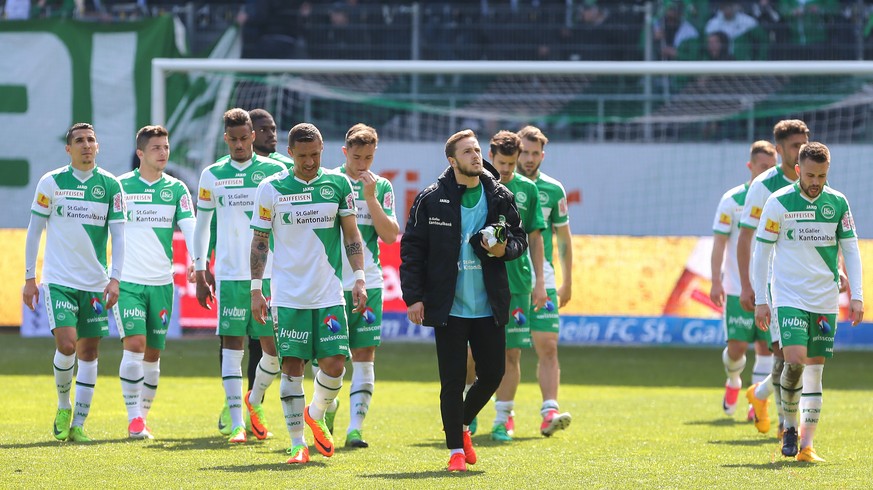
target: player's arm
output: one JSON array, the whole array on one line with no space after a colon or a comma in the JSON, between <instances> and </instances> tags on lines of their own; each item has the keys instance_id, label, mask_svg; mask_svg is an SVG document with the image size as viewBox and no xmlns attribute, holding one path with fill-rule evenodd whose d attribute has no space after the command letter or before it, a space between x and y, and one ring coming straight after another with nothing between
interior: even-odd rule
<instances>
[{"instance_id":1,"label":"player's arm","mask_svg":"<svg viewBox=\"0 0 873 490\"><path fill-rule=\"evenodd\" d=\"M376 193L377 182L376 177L372 172L366 171L361 174L361 180L363 183L364 196L371 214L375 230L380 239L387 244L391 244L395 242L399 233L399 225L396 219L393 215L393 189L390 188L386 191L391 194L391 203L392 215L390 216L385 212L384 202L379 202Z\"/></svg>"},{"instance_id":2,"label":"player's arm","mask_svg":"<svg viewBox=\"0 0 873 490\"><path fill-rule=\"evenodd\" d=\"M862 266L855 227L851 212L846 202L846 208L837 229L837 236L839 240L839 246L843 256L849 283L851 297L850 310L852 325L855 326L863 320L863 291Z\"/></svg>"},{"instance_id":3,"label":"player's arm","mask_svg":"<svg viewBox=\"0 0 873 490\"><path fill-rule=\"evenodd\" d=\"M547 298L547 294L545 285L543 264L544 260L544 243L541 230L537 229L532 231L528 235L528 242L532 265L534 270L535 278L535 282L532 297L532 305L535 312L544 306Z\"/></svg>"},{"instance_id":4,"label":"player's arm","mask_svg":"<svg viewBox=\"0 0 873 490\"><path fill-rule=\"evenodd\" d=\"M762 193L766 190L763 185L757 182L753 182L747 193L739 225L739 232L736 252L741 289L740 301L742 308L748 311L754 311L755 307L754 291L750 277L750 269L752 258L752 244L761 215L762 209L765 202Z\"/></svg>"},{"instance_id":5,"label":"player's arm","mask_svg":"<svg viewBox=\"0 0 873 490\"><path fill-rule=\"evenodd\" d=\"M214 284L209 284L206 273L207 253L210 234L210 224L215 209L208 209L200 208L197 214L192 243L194 251L194 259L196 286L196 294L198 303L203 307L212 310L210 303L214 302Z\"/></svg>"},{"instance_id":6,"label":"player's arm","mask_svg":"<svg viewBox=\"0 0 873 490\"><path fill-rule=\"evenodd\" d=\"M423 304L424 288L427 276L428 240L427 211L426 196L435 190L432 186L417 195L410 210L407 222L400 246L401 263L399 269L400 280L403 299L408 308L408 318L411 323L422 324L425 313Z\"/></svg>"},{"instance_id":7,"label":"player's arm","mask_svg":"<svg viewBox=\"0 0 873 490\"><path fill-rule=\"evenodd\" d=\"M25 246L25 283L22 291L23 301L26 306L33 311L35 306L39 301L39 289L36 283L36 265L40 241L42 233L46 226L49 217L32 212L27 231Z\"/></svg>"},{"instance_id":8,"label":"player's arm","mask_svg":"<svg viewBox=\"0 0 873 490\"><path fill-rule=\"evenodd\" d=\"M125 250L125 224L127 217L126 201L121 184L116 179L112 179L107 183L110 188L111 204L107 218L111 241L112 250L111 255L112 263L109 282L104 290L104 299L106 308L112 308L117 302L119 294Z\"/></svg>"},{"instance_id":9,"label":"player's arm","mask_svg":"<svg viewBox=\"0 0 873 490\"><path fill-rule=\"evenodd\" d=\"M752 256L751 279L755 301L755 322L761 330L768 330L771 318L771 313L767 295L769 264L774 247L778 240L782 221L782 213L777 209L778 201L770 197L764 207L756 233L755 249Z\"/></svg>"},{"instance_id":10,"label":"player's arm","mask_svg":"<svg viewBox=\"0 0 873 490\"><path fill-rule=\"evenodd\" d=\"M265 324L267 315L267 303L262 291L262 280L268 259L269 249L269 242L270 232L262 229L254 229L251 245L250 257L251 287L251 307L254 318L258 323Z\"/></svg>"},{"instance_id":11,"label":"player's arm","mask_svg":"<svg viewBox=\"0 0 873 490\"><path fill-rule=\"evenodd\" d=\"M342 228L344 244L347 257L356 279L352 291L353 305L354 307L353 312L362 313L366 307L367 299L366 285L365 282L363 248L361 236L357 224L355 214L340 216L340 224Z\"/></svg>"},{"instance_id":12,"label":"player's arm","mask_svg":"<svg viewBox=\"0 0 873 490\"><path fill-rule=\"evenodd\" d=\"M721 233L714 233L713 238L713 245L711 257L711 283L710 298L715 305L721 307L724 305L724 298L725 298L721 275L722 267L726 245L728 241L728 235Z\"/></svg>"},{"instance_id":13,"label":"player's arm","mask_svg":"<svg viewBox=\"0 0 873 490\"><path fill-rule=\"evenodd\" d=\"M554 228L557 239L558 250L560 258L562 274L562 285L557 291L559 298L559 307L565 306L570 300L572 293L572 261L573 257L572 244L572 236L570 230L569 221L561 226L555 226Z\"/></svg>"}]
</instances>

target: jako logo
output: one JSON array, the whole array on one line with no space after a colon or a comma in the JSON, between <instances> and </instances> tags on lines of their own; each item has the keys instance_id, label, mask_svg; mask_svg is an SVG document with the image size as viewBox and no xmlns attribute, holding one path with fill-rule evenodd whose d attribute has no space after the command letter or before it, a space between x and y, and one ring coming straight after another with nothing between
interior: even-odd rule
<instances>
[{"instance_id":1,"label":"jako logo","mask_svg":"<svg viewBox=\"0 0 873 490\"><path fill-rule=\"evenodd\" d=\"M162 309L159 314L161 321L164 326L167 326L169 321L169 314L167 310L166 309Z\"/></svg>"},{"instance_id":2,"label":"jako logo","mask_svg":"<svg viewBox=\"0 0 873 490\"><path fill-rule=\"evenodd\" d=\"M327 326L329 330L333 333L337 333L340 329L341 325L338 321L337 317L334 315L329 315L323 319L323 324Z\"/></svg>"},{"instance_id":3,"label":"jako logo","mask_svg":"<svg viewBox=\"0 0 873 490\"><path fill-rule=\"evenodd\" d=\"M372 324L376 321L376 317L371 307L366 307L363 313L362 314L364 318L366 324Z\"/></svg>"},{"instance_id":4,"label":"jako logo","mask_svg":"<svg viewBox=\"0 0 873 490\"><path fill-rule=\"evenodd\" d=\"M517 325L524 325L526 322L526 318L524 314L523 313L523 309L521 308L516 308L511 313Z\"/></svg>"},{"instance_id":5,"label":"jako logo","mask_svg":"<svg viewBox=\"0 0 873 490\"><path fill-rule=\"evenodd\" d=\"M94 297L90 300L90 302L93 310L95 314L102 314L104 310L102 304L98 298Z\"/></svg>"}]
</instances>

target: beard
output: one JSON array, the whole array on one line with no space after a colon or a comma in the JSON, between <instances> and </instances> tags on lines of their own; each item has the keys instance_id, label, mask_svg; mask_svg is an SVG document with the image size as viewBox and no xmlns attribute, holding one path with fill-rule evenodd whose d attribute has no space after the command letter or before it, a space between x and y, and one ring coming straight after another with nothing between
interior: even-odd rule
<instances>
[{"instance_id":1,"label":"beard","mask_svg":"<svg viewBox=\"0 0 873 490\"><path fill-rule=\"evenodd\" d=\"M482 175L484 170L481 166L478 170L459 164L457 167L460 174L467 177L477 177Z\"/></svg>"}]
</instances>

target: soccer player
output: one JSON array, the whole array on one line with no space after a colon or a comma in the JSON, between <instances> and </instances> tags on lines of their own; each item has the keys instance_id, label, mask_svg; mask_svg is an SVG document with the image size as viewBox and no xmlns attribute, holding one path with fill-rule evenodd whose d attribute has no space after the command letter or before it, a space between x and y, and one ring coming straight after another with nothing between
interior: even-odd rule
<instances>
[{"instance_id":1,"label":"soccer player","mask_svg":"<svg viewBox=\"0 0 873 490\"><path fill-rule=\"evenodd\" d=\"M547 295L543 270L543 247L542 232L545 227L536 184L527 178L516 173L517 163L521 148L521 140L517 134L504 130L494 135L490 141L489 158L499 175L500 182L514 194L522 225L528 236L529 252L516 259L506 263L511 298L510 303L510 320L506 327L506 344L505 371L502 381L495 394L496 417L491 430L491 439L499 441L511 441L514 424L510 424L514 406L514 400L521 376L520 362L521 350L532 346L529 319L545 305Z\"/></svg>"},{"instance_id":2,"label":"soccer player","mask_svg":"<svg viewBox=\"0 0 873 490\"><path fill-rule=\"evenodd\" d=\"M82 428L90 410L97 377L99 340L109 334L107 309L116 305L123 265L125 208L124 196L119 180L96 164L99 147L94 129L89 123L76 123L67 131L65 150L71 157L70 165L45 173L37 184L26 239L25 262L25 282L22 293L24 304L33 311L42 294L50 327L54 336L56 347L53 363L58 400L53 432L55 439L79 442L91 442ZM47 234L41 286L36 285L36 264L41 234L47 227ZM70 399L74 362L77 358L75 411ZM107 274L107 241L110 234L112 238L112 272Z\"/></svg>"},{"instance_id":3,"label":"soccer player","mask_svg":"<svg viewBox=\"0 0 873 490\"><path fill-rule=\"evenodd\" d=\"M776 165L776 149L770 142L762 140L751 144L750 158L746 165L751 172L751 180L727 191L722 197L717 208L713 225L713 246L711 258L712 285L709 296L715 305L724 308L724 323L727 345L722 354L722 359L727 377L722 407L726 415L734 415L739 392L742 386L741 375L746 363L746 353L749 343L754 343L756 354L752 380L754 384L764 379L772 369L772 355L769 350L769 334L755 327L754 314L743 309L739 303L740 283L736 255L736 244L739 233L738 227L749 185L757 176ZM751 408L748 415L755 416Z\"/></svg>"},{"instance_id":4,"label":"soccer player","mask_svg":"<svg viewBox=\"0 0 873 490\"><path fill-rule=\"evenodd\" d=\"M545 224L542 236L544 247L544 276L547 295L545 306L538 311L532 312L530 326L533 344L538 357L537 374L543 400L541 409L542 421L540 431L543 436L549 437L559 430L568 428L572 415L568 412L560 413L557 399L560 380L560 367L558 357L559 309L569 302L572 292L572 237L569 224L568 204L565 190L560 182L542 172L540 168L545 156L544 148L549 139L535 126L526 126L518 132L521 142L521 153L519 157L519 173L536 183ZM553 236L556 236L562 271L562 285L557 290L553 257Z\"/></svg>"},{"instance_id":5,"label":"soccer player","mask_svg":"<svg viewBox=\"0 0 873 490\"><path fill-rule=\"evenodd\" d=\"M123 351L119 371L122 393L128 416L128 437L153 439L146 421L157 390L160 372L160 354L165 346L167 329L172 313L174 297L173 272L173 237L175 225L181 229L188 248L193 256L193 238L195 223L192 200L187 188L183 182L164 173L170 154L168 132L163 126L145 126L138 131L136 137L136 153L140 161L139 168L119 177L125 195L128 211L126 229L126 263L121 279L118 306L112 310L123 346Z\"/></svg>"},{"instance_id":6,"label":"soccer player","mask_svg":"<svg viewBox=\"0 0 873 490\"><path fill-rule=\"evenodd\" d=\"M350 348L352 357L352 379L350 389L350 422L346 434L345 447L366 448L369 444L362 438L362 426L371 402L375 381L374 361L376 347L380 345L383 306L382 297L383 278L379 254L379 239L388 244L395 243L399 232L399 226L395 216L393 188L389 180L377 175L370 170L373 164L378 142L378 135L374 128L360 123L353 126L347 131L343 151L346 163L335 170L349 177L355 197L357 216L356 220L364 246L363 251L365 278L367 289L367 306L360 315L353 311L356 307L352 296L356 281L348 260L343 260L343 281ZM338 406L336 398L326 412L325 421L329 430L333 434L333 423Z\"/></svg>"},{"instance_id":7,"label":"soccer player","mask_svg":"<svg viewBox=\"0 0 873 490\"><path fill-rule=\"evenodd\" d=\"M265 180L257 187L256 210L251 219L251 226L254 231L250 252L251 310L258 323L266 323L268 306L262 290L262 276L267 266L270 236L274 242L275 264L275 285L271 305L272 321L279 353L282 359L280 394L286 425L293 445L287 450L289 465L309 462L309 450L304 437L303 421L312 430L317 450L327 458L334 454L333 438L324 421L324 415L342 387L345 360L349 357L348 334L343 292L340 242L344 244L355 282L351 295L355 314L362 314L367 306L363 248L355 216L355 197L349 180L340 173L320 168L323 145L322 135L314 125L303 122L290 129L288 152L296 160L293 168ZM317 359L319 366L312 403L306 407L303 383L304 361Z\"/></svg>"},{"instance_id":8,"label":"soccer player","mask_svg":"<svg viewBox=\"0 0 873 490\"><path fill-rule=\"evenodd\" d=\"M269 433L264 422L261 401L264 393L280 370L271 327L254 321L249 308L250 275L248 269L248 256L252 233L247 227L254 208L254 198L257 185L266 178L285 169L281 163L254 153L252 144L255 134L250 117L246 111L235 107L224 114L225 140L230 150L230 158L221 160L203 170L200 180L194 240L198 303L209 309L214 297L206 278L206 260L212 216L216 213L221 236L216 243L215 275L219 308L217 333L222 338L222 381L231 417L230 443L245 443L247 438L242 408L244 402L251 419L251 429L257 439L266 439ZM244 340L246 335L259 337L263 353L255 378L254 387L242 397L242 375L241 364L244 353ZM269 281L265 281L264 290L269 297Z\"/></svg>"},{"instance_id":9,"label":"soccer player","mask_svg":"<svg viewBox=\"0 0 873 490\"><path fill-rule=\"evenodd\" d=\"M752 239L758 226L764 203L772 193L795 182L798 178L795 169L800 147L809 141L809 130L804 122L799 120L783 120L776 123L773 131L776 150L782 163L764 172L753 180L747 192L740 221L736 252L741 289L740 298L741 307L748 311L754 311L755 298L750 279L751 251ZM784 362L779 345L778 325L774 323L774 327L770 329L771 348L774 356L770 375L763 380L750 386L746 393L747 400L753 406L755 426L760 433L767 433L770 428L770 420L767 411L767 400L770 394L774 393L779 419L779 437L781 438L783 420L779 382Z\"/></svg>"},{"instance_id":10,"label":"soccer player","mask_svg":"<svg viewBox=\"0 0 873 490\"><path fill-rule=\"evenodd\" d=\"M782 454L806 462L822 462L812 445L822 408L822 376L825 360L832 357L839 301L838 251L842 250L851 290L850 314L853 327L864 319L862 268L854 222L846 196L827 185L830 157L828 148L819 142L811 142L801 147L796 170L800 181L775 192L766 201L757 230L752 270L756 301L755 320L761 329L772 328L777 321L785 362L780 381L785 428L782 441ZM776 313L771 322L771 309L766 298L771 251L773 253L770 292ZM798 431L801 435L798 449ZM801 412L798 421L798 404Z\"/></svg>"}]
</instances>

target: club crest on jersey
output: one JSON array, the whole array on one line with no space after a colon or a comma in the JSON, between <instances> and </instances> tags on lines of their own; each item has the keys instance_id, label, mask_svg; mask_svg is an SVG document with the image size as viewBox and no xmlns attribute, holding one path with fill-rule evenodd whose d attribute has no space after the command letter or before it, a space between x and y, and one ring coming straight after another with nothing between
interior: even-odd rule
<instances>
[{"instance_id":1,"label":"club crest on jersey","mask_svg":"<svg viewBox=\"0 0 873 490\"><path fill-rule=\"evenodd\" d=\"M368 306L369 307L366 307L362 314L366 324L370 325L376 322L376 317L374 313L372 308Z\"/></svg>"},{"instance_id":2,"label":"club crest on jersey","mask_svg":"<svg viewBox=\"0 0 873 490\"><path fill-rule=\"evenodd\" d=\"M835 217L836 213L835 209L829 204L826 204L822 206L821 210L822 216L826 219L832 219Z\"/></svg>"},{"instance_id":3,"label":"club crest on jersey","mask_svg":"<svg viewBox=\"0 0 873 490\"><path fill-rule=\"evenodd\" d=\"M516 324L520 326L526 324L526 318L523 312L524 310L520 307L513 310L511 314L514 319Z\"/></svg>"},{"instance_id":4,"label":"club crest on jersey","mask_svg":"<svg viewBox=\"0 0 873 490\"><path fill-rule=\"evenodd\" d=\"M731 218L728 214L724 213L720 213L719 223L726 225L730 225L731 223Z\"/></svg>"},{"instance_id":5,"label":"club crest on jersey","mask_svg":"<svg viewBox=\"0 0 873 490\"><path fill-rule=\"evenodd\" d=\"M768 218L765 225L765 230L770 233L777 234L779 233L780 229L780 225L779 223Z\"/></svg>"},{"instance_id":6,"label":"club crest on jersey","mask_svg":"<svg viewBox=\"0 0 873 490\"><path fill-rule=\"evenodd\" d=\"M169 189L163 189L160 193L160 197L163 201L168 202L172 201L173 197L173 192Z\"/></svg>"},{"instance_id":7,"label":"club crest on jersey","mask_svg":"<svg viewBox=\"0 0 873 490\"><path fill-rule=\"evenodd\" d=\"M45 195L41 193L38 193L36 201L38 205L44 208L48 208L49 206L49 201L50 203L48 196Z\"/></svg>"},{"instance_id":8,"label":"club crest on jersey","mask_svg":"<svg viewBox=\"0 0 873 490\"><path fill-rule=\"evenodd\" d=\"M251 178L253 183L257 184L259 183L266 178L266 174L262 171L258 170L254 172L253 171Z\"/></svg>"},{"instance_id":9,"label":"club crest on jersey","mask_svg":"<svg viewBox=\"0 0 873 490\"><path fill-rule=\"evenodd\" d=\"M322 323L333 333L337 333L341 329L341 325L336 316L334 315L329 315L324 318Z\"/></svg>"},{"instance_id":10,"label":"club crest on jersey","mask_svg":"<svg viewBox=\"0 0 873 490\"><path fill-rule=\"evenodd\" d=\"M548 194L544 191L540 191L539 193L538 191L538 197L539 201L542 206L546 206L549 202L549 198Z\"/></svg>"},{"instance_id":11,"label":"club crest on jersey","mask_svg":"<svg viewBox=\"0 0 873 490\"><path fill-rule=\"evenodd\" d=\"M527 202L528 198L527 194L523 191L519 191L515 193L515 197L516 201L520 204L524 204Z\"/></svg>"},{"instance_id":12,"label":"club crest on jersey","mask_svg":"<svg viewBox=\"0 0 873 490\"><path fill-rule=\"evenodd\" d=\"M103 305L98 298L94 297L90 300L91 307L95 314L102 314L104 310Z\"/></svg>"},{"instance_id":13,"label":"club crest on jersey","mask_svg":"<svg viewBox=\"0 0 873 490\"><path fill-rule=\"evenodd\" d=\"M106 192L104 188L102 186L96 185L91 190L91 194L93 198L97 199L101 199L105 197Z\"/></svg>"},{"instance_id":14,"label":"club crest on jersey","mask_svg":"<svg viewBox=\"0 0 873 490\"><path fill-rule=\"evenodd\" d=\"M331 199L335 196L335 191L330 187L325 186L321 188L319 192L322 198L327 199Z\"/></svg>"},{"instance_id":15,"label":"club crest on jersey","mask_svg":"<svg viewBox=\"0 0 873 490\"><path fill-rule=\"evenodd\" d=\"M170 317L167 309L162 309L159 314L160 319L162 323L165 327L168 325Z\"/></svg>"}]
</instances>

